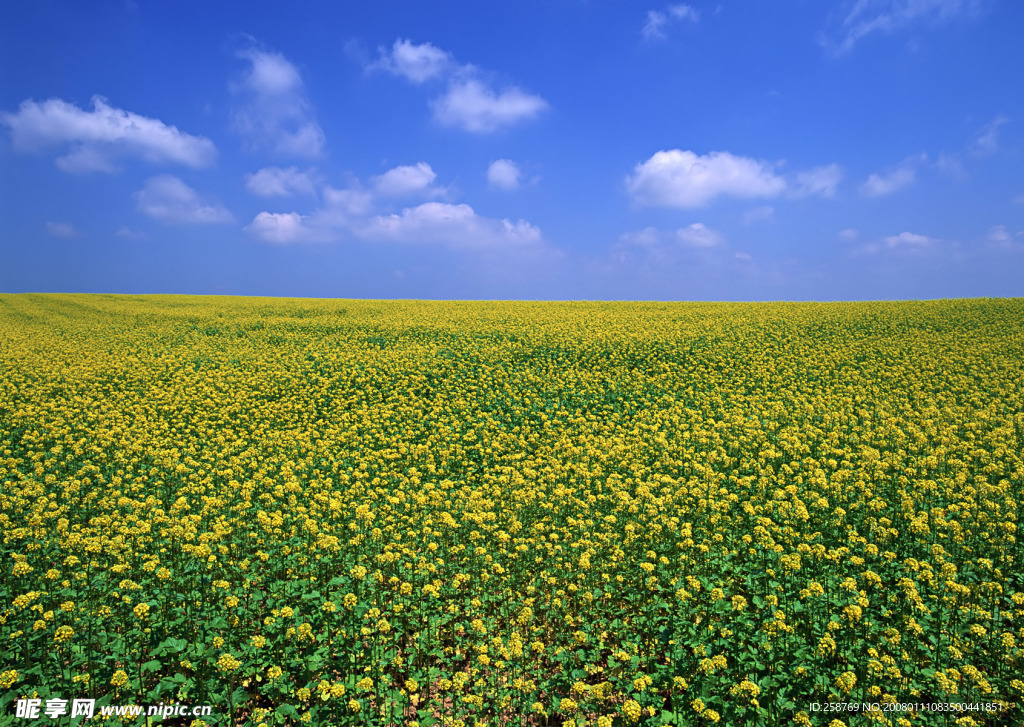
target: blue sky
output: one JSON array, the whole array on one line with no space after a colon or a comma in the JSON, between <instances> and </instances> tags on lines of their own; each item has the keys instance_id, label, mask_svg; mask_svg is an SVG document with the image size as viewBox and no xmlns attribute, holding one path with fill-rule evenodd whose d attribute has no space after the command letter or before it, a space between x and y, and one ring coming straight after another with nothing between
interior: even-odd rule
<instances>
[{"instance_id":1,"label":"blue sky","mask_svg":"<svg viewBox=\"0 0 1024 727\"><path fill-rule=\"evenodd\" d=\"M0 6L0 291L229 294L361 298L760 300L893 299L1024 295L1024 95L1022 91L1024 4L1011 0L795 0L667 3L569 0L513 2L161 2L14 0Z\"/></svg>"}]
</instances>

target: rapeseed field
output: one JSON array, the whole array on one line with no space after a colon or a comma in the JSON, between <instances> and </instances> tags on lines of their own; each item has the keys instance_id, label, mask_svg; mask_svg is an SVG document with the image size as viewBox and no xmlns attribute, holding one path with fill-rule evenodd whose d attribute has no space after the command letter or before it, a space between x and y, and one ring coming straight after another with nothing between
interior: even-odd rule
<instances>
[{"instance_id":1,"label":"rapeseed field","mask_svg":"<svg viewBox=\"0 0 1024 727\"><path fill-rule=\"evenodd\" d=\"M358 301L156 296L0 295L0 708L8 721L21 699L95 699L97 704L212 704L212 715L177 725L311 725L1019 725L1024 723L1024 555L1018 530L1024 501L1024 300L753 304Z\"/></svg>"}]
</instances>

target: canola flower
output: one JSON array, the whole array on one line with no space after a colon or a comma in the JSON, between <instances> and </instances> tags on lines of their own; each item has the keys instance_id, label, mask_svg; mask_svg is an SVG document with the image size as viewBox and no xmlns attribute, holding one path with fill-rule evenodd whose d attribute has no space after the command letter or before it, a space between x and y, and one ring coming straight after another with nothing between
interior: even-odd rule
<instances>
[{"instance_id":1,"label":"canola flower","mask_svg":"<svg viewBox=\"0 0 1024 727\"><path fill-rule=\"evenodd\" d=\"M950 724L1024 723L1024 592L1019 525L1024 499L1024 301L996 300L836 304L488 303L275 300L228 298L0 295L0 709L18 694L135 691L139 702L165 702L170 690L235 711L233 723L342 724L669 724L945 724L940 714L881 712L853 717L807 711L811 702L999 702L1000 711L951 716ZM287 716L265 708L290 704Z\"/></svg>"}]
</instances>

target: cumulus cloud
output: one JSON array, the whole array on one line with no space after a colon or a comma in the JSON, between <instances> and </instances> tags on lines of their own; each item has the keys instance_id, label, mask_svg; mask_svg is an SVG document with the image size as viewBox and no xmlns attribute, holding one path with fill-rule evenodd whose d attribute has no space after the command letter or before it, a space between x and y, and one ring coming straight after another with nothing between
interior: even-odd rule
<instances>
[{"instance_id":1,"label":"cumulus cloud","mask_svg":"<svg viewBox=\"0 0 1024 727\"><path fill-rule=\"evenodd\" d=\"M549 106L540 96L527 93L516 87L507 88L497 93L478 79L452 81L445 94L433 102L434 118L443 125L458 127L471 132L486 133L536 117Z\"/></svg>"},{"instance_id":2,"label":"cumulus cloud","mask_svg":"<svg viewBox=\"0 0 1024 727\"><path fill-rule=\"evenodd\" d=\"M849 241L856 239L858 236L858 231L855 229L847 228L840 231L838 235L841 239Z\"/></svg>"},{"instance_id":3,"label":"cumulus cloud","mask_svg":"<svg viewBox=\"0 0 1024 727\"><path fill-rule=\"evenodd\" d=\"M521 171L518 165L514 161L507 159L499 159L492 162L489 166L487 172L487 178L489 186L493 188L509 191L513 191L519 188L521 183Z\"/></svg>"},{"instance_id":4,"label":"cumulus cloud","mask_svg":"<svg viewBox=\"0 0 1024 727\"><path fill-rule=\"evenodd\" d=\"M643 37L650 40L660 40L666 38L666 30L669 25L681 22L698 22L699 14L692 6L685 4L678 4L667 7L663 10L648 10L646 20L642 30Z\"/></svg>"},{"instance_id":5,"label":"cumulus cloud","mask_svg":"<svg viewBox=\"0 0 1024 727\"><path fill-rule=\"evenodd\" d=\"M397 39L390 51L380 48L378 60L368 66L368 70L380 69L405 78L411 82L420 84L430 79L440 77L457 68L451 54L436 47L429 43L415 44L405 39Z\"/></svg>"},{"instance_id":6,"label":"cumulus cloud","mask_svg":"<svg viewBox=\"0 0 1024 727\"><path fill-rule=\"evenodd\" d=\"M705 156L700 156L691 151L674 150L656 152L648 160L637 165L626 181L627 189L636 203L651 206L690 208L704 206L717 196L730 196L744 198L771 197L782 193L787 187L785 180L776 174L770 164L749 158L736 156L726 152L713 152Z\"/></svg>"},{"instance_id":7,"label":"cumulus cloud","mask_svg":"<svg viewBox=\"0 0 1024 727\"><path fill-rule=\"evenodd\" d=\"M419 85L435 79L447 81L447 90L440 96L429 102L436 122L476 133L487 133L535 118L549 106L542 97L527 92L515 86L509 86L497 92L484 77L483 72L472 64L459 64L451 54L429 43L416 44L406 39L397 39L390 50L380 49L378 59L366 66L367 70L384 70Z\"/></svg>"},{"instance_id":8,"label":"cumulus cloud","mask_svg":"<svg viewBox=\"0 0 1024 727\"><path fill-rule=\"evenodd\" d=\"M982 0L847 0L840 11L834 14L829 29L820 36L819 40L827 48L838 54L849 52L861 39L876 33L892 33L922 24L933 26L961 17L976 15L982 6Z\"/></svg>"},{"instance_id":9,"label":"cumulus cloud","mask_svg":"<svg viewBox=\"0 0 1024 727\"><path fill-rule=\"evenodd\" d=\"M307 226L306 217L297 213L270 213L265 211L259 213L250 224L246 226L244 230L264 242L281 245L315 241L321 236L317 231Z\"/></svg>"},{"instance_id":10,"label":"cumulus cloud","mask_svg":"<svg viewBox=\"0 0 1024 727\"><path fill-rule=\"evenodd\" d=\"M453 248L538 250L543 248L540 230L525 220L496 219L480 216L470 205L431 201L393 211L391 200L411 196L434 196L445 191L433 186L436 175L429 164L422 162L416 165L396 167L374 178L365 187L356 180L347 188L324 187L322 193L323 205L308 215L295 212L280 213L267 211L260 212L245 229L252 237L271 244L288 244L310 242L332 242L347 238L382 243L400 243L449 246Z\"/></svg>"},{"instance_id":11,"label":"cumulus cloud","mask_svg":"<svg viewBox=\"0 0 1024 727\"><path fill-rule=\"evenodd\" d=\"M818 167L802 172L797 173L793 193L797 197L812 196L833 197L843 176L843 172L839 164L832 164Z\"/></svg>"},{"instance_id":12,"label":"cumulus cloud","mask_svg":"<svg viewBox=\"0 0 1024 727\"><path fill-rule=\"evenodd\" d=\"M395 167L380 175L373 178L372 183L373 190L378 196L387 197L402 197L422 195L429 196L444 195L444 190L432 186L437 175L428 163L420 162L415 165Z\"/></svg>"},{"instance_id":13,"label":"cumulus cloud","mask_svg":"<svg viewBox=\"0 0 1024 727\"><path fill-rule=\"evenodd\" d=\"M231 213L221 205L203 201L195 191L180 179L172 175L159 175L146 180L143 188L134 195L138 211L152 218L168 223L205 224L230 223L233 219Z\"/></svg>"},{"instance_id":14,"label":"cumulus cloud","mask_svg":"<svg viewBox=\"0 0 1024 727\"><path fill-rule=\"evenodd\" d=\"M232 89L241 102L234 115L235 129L248 140L252 149L267 150L281 155L303 157L316 157L321 155L325 139L322 129L315 119L299 70L281 54L251 48L239 52L237 56L249 62L249 67Z\"/></svg>"},{"instance_id":15,"label":"cumulus cloud","mask_svg":"<svg viewBox=\"0 0 1024 727\"><path fill-rule=\"evenodd\" d=\"M521 219L513 223L508 219L497 220L480 217L470 205L429 202L412 208L407 208L396 214L374 216L359 228L359 236L372 240L413 243L438 243L456 247L518 247L534 245L541 241L540 230L528 222Z\"/></svg>"},{"instance_id":16,"label":"cumulus cloud","mask_svg":"<svg viewBox=\"0 0 1024 727\"><path fill-rule=\"evenodd\" d=\"M66 239L77 238L81 233L72 224L64 222L48 221L45 226L48 234L54 237Z\"/></svg>"},{"instance_id":17,"label":"cumulus cloud","mask_svg":"<svg viewBox=\"0 0 1024 727\"><path fill-rule=\"evenodd\" d=\"M117 160L124 158L137 158L152 163L168 163L200 168L210 165L217 153L213 142L204 137L191 135L161 121L110 106L102 97L93 96L91 112L59 99L50 99L42 103L31 100L22 102L17 113L0 113L0 122L10 128L14 149L26 152L34 152L53 147L70 147L66 154L56 160L58 167L67 172L113 172L118 170Z\"/></svg>"},{"instance_id":18,"label":"cumulus cloud","mask_svg":"<svg viewBox=\"0 0 1024 727\"><path fill-rule=\"evenodd\" d=\"M315 184L310 171L303 172L294 166L284 168L271 166L263 168L254 173L245 175L246 188L252 193L261 196L290 196L294 194L315 194Z\"/></svg>"},{"instance_id":19,"label":"cumulus cloud","mask_svg":"<svg viewBox=\"0 0 1024 727\"><path fill-rule=\"evenodd\" d=\"M916 178L916 164L927 160L924 154L917 157L912 157L906 160L899 165L885 172L871 174L862 186L860 191L867 196L882 196L890 194L912 184Z\"/></svg>"}]
</instances>

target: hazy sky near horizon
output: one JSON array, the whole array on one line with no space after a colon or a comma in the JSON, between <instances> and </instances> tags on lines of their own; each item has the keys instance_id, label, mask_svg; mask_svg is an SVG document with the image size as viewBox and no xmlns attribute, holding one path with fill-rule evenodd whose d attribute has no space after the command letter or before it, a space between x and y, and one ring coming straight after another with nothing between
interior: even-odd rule
<instances>
[{"instance_id":1,"label":"hazy sky near horizon","mask_svg":"<svg viewBox=\"0 0 1024 727\"><path fill-rule=\"evenodd\" d=\"M0 291L227 294L361 298L776 300L893 299L1024 295L1024 43L1024 4L1013 0L798 0L662 3L603 0L526 0L514 3L383 1L373 3L11 0L0 7Z\"/></svg>"}]
</instances>

